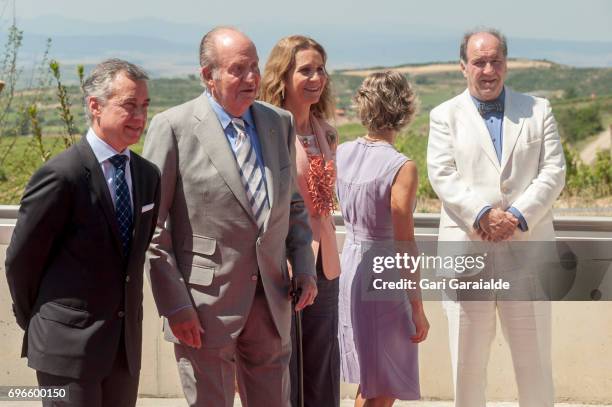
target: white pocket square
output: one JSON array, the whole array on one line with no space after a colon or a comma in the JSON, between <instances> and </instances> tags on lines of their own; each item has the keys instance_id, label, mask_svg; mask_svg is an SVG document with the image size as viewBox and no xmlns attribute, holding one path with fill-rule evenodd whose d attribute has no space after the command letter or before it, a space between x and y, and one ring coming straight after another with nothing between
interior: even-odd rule
<instances>
[{"instance_id":1,"label":"white pocket square","mask_svg":"<svg viewBox=\"0 0 612 407\"><path fill-rule=\"evenodd\" d=\"M149 211L154 208L154 203L152 203L142 206L141 213L145 213L145 212Z\"/></svg>"}]
</instances>

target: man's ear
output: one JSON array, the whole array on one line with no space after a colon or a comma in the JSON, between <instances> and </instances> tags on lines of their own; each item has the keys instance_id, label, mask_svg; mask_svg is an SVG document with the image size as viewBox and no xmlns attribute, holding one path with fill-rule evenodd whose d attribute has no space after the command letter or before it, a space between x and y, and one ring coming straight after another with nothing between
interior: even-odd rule
<instances>
[{"instance_id":1,"label":"man's ear","mask_svg":"<svg viewBox=\"0 0 612 407\"><path fill-rule=\"evenodd\" d=\"M212 69L209 68L211 67L201 67L200 70L200 75L202 82L206 84L208 89L211 89L211 87L213 83L213 76Z\"/></svg>"},{"instance_id":2,"label":"man's ear","mask_svg":"<svg viewBox=\"0 0 612 407\"><path fill-rule=\"evenodd\" d=\"M97 98L90 96L89 96L87 100L87 105L89 110L94 118L95 118L99 117L101 113L102 105Z\"/></svg>"},{"instance_id":3,"label":"man's ear","mask_svg":"<svg viewBox=\"0 0 612 407\"><path fill-rule=\"evenodd\" d=\"M467 80L467 70L466 63L462 60L460 60L460 68L462 73L465 79L466 78Z\"/></svg>"}]
</instances>

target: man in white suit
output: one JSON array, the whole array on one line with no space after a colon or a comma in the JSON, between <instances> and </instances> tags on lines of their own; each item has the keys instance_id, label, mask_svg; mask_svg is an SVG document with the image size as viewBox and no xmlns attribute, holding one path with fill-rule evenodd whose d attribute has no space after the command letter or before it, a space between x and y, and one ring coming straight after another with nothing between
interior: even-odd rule
<instances>
[{"instance_id":1,"label":"man in white suit","mask_svg":"<svg viewBox=\"0 0 612 407\"><path fill-rule=\"evenodd\" d=\"M492 242L493 250L512 251L512 245L503 241L554 241L552 206L563 188L565 180L565 161L556 123L547 100L517 93L504 86L506 71L507 45L505 37L494 29L466 33L460 48L460 64L468 88L461 94L443 103L431 111L428 151L428 173L432 186L442 202L439 235L439 242L460 241L466 244L483 240ZM553 391L550 349L550 303L538 301L463 301L446 300L444 306L448 317L450 345L454 379L456 407L485 407L486 370L498 312L504 335L511 349L521 407L553 406Z\"/></svg>"},{"instance_id":2,"label":"man in white suit","mask_svg":"<svg viewBox=\"0 0 612 407\"><path fill-rule=\"evenodd\" d=\"M316 295L316 281L307 211L293 181L295 134L291 115L286 111L255 101L260 80L259 62L255 46L247 36L233 28L217 27L203 37L200 48L201 79L207 90L199 97L156 115L150 124L143 155L159 166L162 175L160 207L157 228L149 251L148 268L155 300L160 314L166 318L165 337L175 343L175 355L184 392L189 406L232 406L235 392L234 379L237 378L243 406L285 407L289 405L289 374L291 309L287 263L288 258L302 294L296 308L312 304Z\"/></svg>"}]
</instances>

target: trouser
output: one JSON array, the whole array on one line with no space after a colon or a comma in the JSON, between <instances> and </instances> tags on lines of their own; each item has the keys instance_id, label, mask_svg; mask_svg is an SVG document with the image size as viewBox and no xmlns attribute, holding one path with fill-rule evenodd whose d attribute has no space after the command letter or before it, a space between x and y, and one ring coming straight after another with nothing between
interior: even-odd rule
<instances>
[{"instance_id":1,"label":"trouser","mask_svg":"<svg viewBox=\"0 0 612 407\"><path fill-rule=\"evenodd\" d=\"M292 346L288 343L283 345L271 315L260 278L250 312L244 327L238 338L222 348L204 348L196 349L182 345L175 345L175 355L178 366L179 375L185 397L189 406L233 407L234 403L236 377L242 405L246 407L289 407L290 384L289 379L289 360Z\"/></svg>"},{"instance_id":2,"label":"trouser","mask_svg":"<svg viewBox=\"0 0 612 407\"><path fill-rule=\"evenodd\" d=\"M43 400L42 405L46 407L132 407L136 404L139 380L139 376L132 376L129 371L125 350L124 340L122 336L111 372L105 377L98 380L85 380L53 375L38 370L36 373L39 386L67 386L68 401L59 401Z\"/></svg>"},{"instance_id":3,"label":"trouser","mask_svg":"<svg viewBox=\"0 0 612 407\"><path fill-rule=\"evenodd\" d=\"M485 397L487 366L492 342L495 336L496 324L496 314L499 314L500 322L504 336L510 348L518 390L519 402L520 407L553 407L553 391L551 349L551 303L542 301L467 301L459 302L446 300L444 305L449 325L449 338L455 393L455 407L485 407Z\"/></svg>"},{"instance_id":4,"label":"trouser","mask_svg":"<svg viewBox=\"0 0 612 407\"><path fill-rule=\"evenodd\" d=\"M317 261L317 284L318 294L313 305L306 307L301 313L302 321L303 365L304 401L304 407L338 407L340 402L340 363L338 337L338 309L339 279L329 280L323 274L321 256L320 252ZM295 321L292 319L292 338L293 346L290 370L291 370L291 398L292 406L296 407L298 394L297 377L297 348L295 340Z\"/></svg>"}]
</instances>

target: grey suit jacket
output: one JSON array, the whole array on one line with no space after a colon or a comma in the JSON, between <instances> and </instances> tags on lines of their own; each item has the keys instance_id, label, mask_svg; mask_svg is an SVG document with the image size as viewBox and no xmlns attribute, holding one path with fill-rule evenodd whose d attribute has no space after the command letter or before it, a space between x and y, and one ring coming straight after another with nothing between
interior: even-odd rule
<instances>
[{"instance_id":1,"label":"grey suit jacket","mask_svg":"<svg viewBox=\"0 0 612 407\"><path fill-rule=\"evenodd\" d=\"M289 343L291 313L286 259L290 259L295 274L314 274L314 259L310 248L311 236L306 209L293 181L294 143L295 136L290 113L264 103L256 102L251 107L262 150L268 192L271 209L260 233L251 212L236 161L219 121L204 94L195 99L156 115L149 126L143 155L159 166L162 173L162 193L158 222L146 264L159 314L165 316L185 306L196 307L204 330L203 347L216 347L225 345L238 336L248 316L254 296L258 273L261 278L271 313L283 343ZM166 325L166 338L176 342Z\"/></svg>"}]
</instances>

